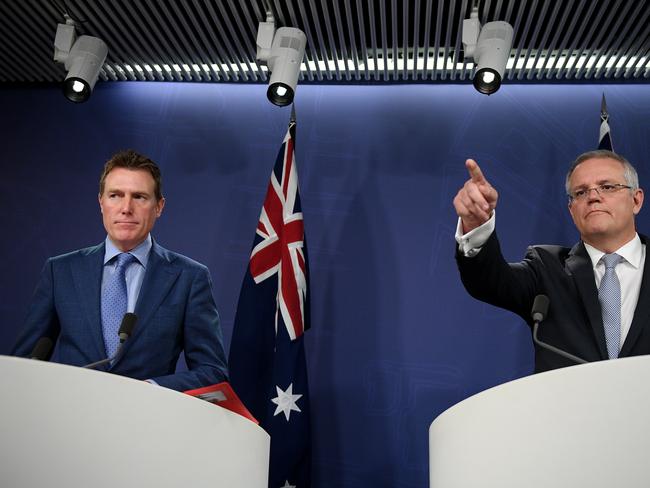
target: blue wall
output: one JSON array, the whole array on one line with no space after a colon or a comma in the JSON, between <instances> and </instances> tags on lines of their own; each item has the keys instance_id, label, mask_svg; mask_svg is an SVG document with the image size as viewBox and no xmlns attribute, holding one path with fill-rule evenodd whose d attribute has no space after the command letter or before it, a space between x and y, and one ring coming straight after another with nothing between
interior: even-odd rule
<instances>
[{"instance_id":1,"label":"blue wall","mask_svg":"<svg viewBox=\"0 0 650 488\"><path fill-rule=\"evenodd\" d=\"M498 228L507 258L520 260L528 243L573 243L577 237L566 208L563 186L566 165L579 153L596 147L601 93L607 93L615 149L637 165L642 183L650 181L650 88L644 85L506 86L490 98L477 94L471 86L300 86L297 98L297 153L311 269L312 328L306 336L314 428L314 487L422 487L428 484L428 425L441 411L478 391L529 373L533 367L529 330L514 315L474 301L463 291L453 261L455 216L451 200L466 178L463 161L474 156L499 192ZM0 354L8 352L20 326L45 257L99 242L104 238L97 200L97 181L103 162L116 150L132 147L150 156L162 166L167 206L153 234L160 243L210 266L228 347L237 299L268 178L289 117L289 109L276 108L265 100L266 86L147 83L99 84L90 102L78 106L66 101L56 88L0 89L0 166L0 297ZM639 216L639 228L648 234L648 209Z\"/></svg>"}]
</instances>

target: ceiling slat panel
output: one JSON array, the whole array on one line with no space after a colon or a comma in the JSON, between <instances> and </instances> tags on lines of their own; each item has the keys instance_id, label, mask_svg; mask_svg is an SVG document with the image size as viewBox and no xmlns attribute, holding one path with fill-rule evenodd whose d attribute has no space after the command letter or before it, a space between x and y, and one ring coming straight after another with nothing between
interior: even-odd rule
<instances>
[{"instance_id":1,"label":"ceiling slat panel","mask_svg":"<svg viewBox=\"0 0 650 488\"><path fill-rule=\"evenodd\" d=\"M380 80L379 71L379 64L377 44L376 35L376 22L374 8L374 1L370 1L368 4L368 12L369 18L368 23L370 28L369 30L370 32L372 59L374 67L373 72L374 76L374 80Z\"/></svg>"},{"instance_id":2,"label":"ceiling slat panel","mask_svg":"<svg viewBox=\"0 0 650 488\"><path fill-rule=\"evenodd\" d=\"M363 22L358 22L359 27L360 31L360 37L362 57L361 58L363 63L364 69L363 71L364 75L364 80L368 80L370 74L368 64L368 59L369 57L367 48L365 27ZM364 18L363 4L362 0L356 0L356 4L357 18Z\"/></svg>"},{"instance_id":3,"label":"ceiling slat panel","mask_svg":"<svg viewBox=\"0 0 650 488\"><path fill-rule=\"evenodd\" d=\"M58 22L63 22L64 10L79 21L77 33L100 37L108 44L109 53L99 79L109 81L197 81L247 83L262 83L268 80L268 69L256 61L256 37L259 22L265 19L267 7L272 9L276 27L289 26L302 29L308 39L300 82L323 83L406 83L420 81L461 83L470 82L474 64L462 57L462 23L476 3L482 21L504 20L513 25L515 34L506 79L520 82L646 80L648 75L650 0L64 0L2 0L0 4L0 44L5 52L0 61L0 79L3 83L60 82L65 75L64 67L52 60L53 42Z\"/></svg>"},{"instance_id":4,"label":"ceiling slat panel","mask_svg":"<svg viewBox=\"0 0 650 488\"><path fill-rule=\"evenodd\" d=\"M577 24L577 32L574 33L573 40L573 44L569 50L566 57L563 61L562 66L563 70L556 73L556 79L570 79L574 71L583 51L583 34L587 27L591 25L593 12L596 10L597 2L592 0L589 4L587 12L576 17L572 23L572 27ZM579 23L576 22L580 19Z\"/></svg>"},{"instance_id":5,"label":"ceiling slat panel","mask_svg":"<svg viewBox=\"0 0 650 488\"><path fill-rule=\"evenodd\" d=\"M137 50L138 43L131 38L131 33L126 30L121 20L117 20L110 8L110 4L106 10L105 1L97 4L80 4L74 14L75 20L87 19L88 23L82 23L88 35L100 37L106 42L108 49L107 60L124 67L127 78L131 81L142 81L146 79L144 75L133 69L132 65L143 65L144 61Z\"/></svg>"},{"instance_id":6,"label":"ceiling slat panel","mask_svg":"<svg viewBox=\"0 0 650 488\"><path fill-rule=\"evenodd\" d=\"M627 59L632 59L636 57L640 63L644 56L647 56L647 52L649 44L647 39L650 34L650 23L646 20L644 31L640 38L646 40L644 45L631 45L620 58ZM611 68L615 70L610 75L617 79L618 79L624 70L624 68L618 68L617 66L618 62ZM646 16L643 18L647 18L647 14ZM638 76L636 73L634 76Z\"/></svg>"},{"instance_id":7,"label":"ceiling slat panel","mask_svg":"<svg viewBox=\"0 0 650 488\"><path fill-rule=\"evenodd\" d=\"M346 81L351 81L352 77L349 65L349 61L350 57L346 48L345 33L341 19L341 14L338 1L333 3L333 12L335 17L336 27L336 32L338 33L339 43L341 51L341 56L345 66L345 75Z\"/></svg>"},{"instance_id":8,"label":"ceiling slat panel","mask_svg":"<svg viewBox=\"0 0 650 488\"><path fill-rule=\"evenodd\" d=\"M564 33L557 50L555 50L552 57L553 61L546 73L546 79L550 79L554 77L559 77L561 71L566 63L567 55L567 50L570 50L569 40L574 32L575 26L578 20L583 14L585 0L580 0L580 3L577 5L575 10L571 9L565 10L563 17L564 21L569 21L569 26L561 32ZM561 34L559 30L557 34Z\"/></svg>"},{"instance_id":9,"label":"ceiling slat panel","mask_svg":"<svg viewBox=\"0 0 650 488\"><path fill-rule=\"evenodd\" d=\"M388 34L386 17L387 17L385 4L382 1L379 5L379 9L381 18L381 46L382 58L384 62L384 81L392 79L397 81L399 77L397 62L399 58L399 42L397 39L397 0L391 0L390 7L390 17L392 21L390 26L392 54L388 56ZM388 74L388 61L389 57L393 62L393 69L392 73Z\"/></svg>"},{"instance_id":10,"label":"ceiling slat panel","mask_svg":"<svg viewBox=\"0 0 650 488\"><path fill-rule=\"evenodd\" d=\"M413 34L411 42L412 50L413 67L410 73L410 80L417 80L418 76L418 68L419 46L419 39L420 21L419 17L420 11L420 0L415 0L414 8L413 23Z\"/></svg>"},{"instance_id":11,"label":"ceiling slat panel","mask_svg":"<svg viewBox=\"0 0 650 488\"><path fill-rule=\"evenodd\" d=\"M298 6L304 28L307 39L307 48L312 52L312 60L315 65L316 74L316 78L319 82L323 80L323 73L320 66L320 60L317 51L318 45L315 41L312 32L311 23L308 18L302 1L298 1Z\"/></svg>"},{"instance_id":12,"label":"ceiling slat panel","mask_svg":"<svg viewBox=\"0 0 650 488\"><path fill-rule=\"evenodd\" d=\"M336 75L336 80L340 81L342 79L339 65L338 61L340 58L334 37L332 29L333 22L327 7L327 2L321 3L323 11L323 19L326 27L327 37L330 48L330 57L333 61L334 66Z\"/></svg>"},{"instance_id":13,"label":"ceiling slat panel","mask_svg":"<svg viewBox=\"0 0 650 488\"><path fill-rule=\"evenodd\" d=\"M5 49L13 60L13 69L28 77L28 82L45 81L45 74L36 67L40 65L46 66L49 71L54 61L46 58L45 53L41 51L35 51L31 48L26 40L24 42L14 44L12 49ZM19 26L8 21L7 17L0 17L0 30L6 35L13 38L20 38L22 34Z\"/></svg>"},{"instance_id":14,"label":"ceiling slat panel","mask_svg":"<svg viewBox=\"0 0 650 488\"><path fill-rule=\"evenodd\" d=\"M291 24L286 26L289 26L299 28L302 26L298 21L295 11L291 2L287 2L287 6L289 13ZM309 81L313 80L313 73L309 66L309 63L305 63L307 70L307 74ZM305 54L305 59L308 60L309 58L309 42ZM303 81L304 77L302 71L299 74L299 80ZM257 33L255 30L255 37Z\"/></svg>"},{"instance_id":15,"label":"ceiling slat panel","mask_svg":"<svg viewBox=\"0 0 650 488\"><path fill-rule=\"evenodd\" d=\"M350 70L349 63L354 67L354 75L355 79L359 80L359 64L357 60L357 55L354 43L354 34L350 24L344 27L341 18L341 11L339 6L339 2L334 2L334 17L336 20L336 29L339 35L339 43L341 46L341 55L345 64L345 77L346 81L352 81L352 73ZM345 39L346 27L350 40L349 46L350 48L350 54L348 54L348 48L346 47L348 44Z\"/></svg>"},{"instance_id":16,"label":"ceiling slat panel","mask_svg":"<svg viewBox=\"0 0 650 488\"><path fill-rule=\"evenodd\" d=\"M616 22L610 29L609 25L613 19L613 15L606 18L606 25L602 30L600 36L601 40L603 36L606 32L608 34L607 38L601 44L600 40L598 41L596 47L592 47L588 56L589 59L607 59L606 53L611 50L620 43L622 36L618 35L614 45L612 45L615 35L619 30L623 20L632 6L631 2L626 2L621 6L622 10L619 12L617 7ZM594 61L585 71L584 78L591 79L597 65Z\"/></svg>"},{"instance_id":17,"label":"ceiling slat panel","mask_svg":"<svg viewBox=\"0 0 650 488\"><path fill-rule=\"evenodd\" d=\"M320 18L314 0L309 0L311 18L314 26L322 58L327 70L325 74L327 79L330 80L335 76L332 72L332 68L333 66L338 77L338 66L334 63L332 61L327 51L327 46L324 40L322 32Z\"/></svg>"},{"instance_id":18,"label":"ceiling slat panel","mask_svg":"<svg viewBox=\"0 0 650 488\"><path fill-rule=\"evenodd\" d=\"M552 52L552 46L547 45L548 38L553 30L547 28L544 30L542 38L540 42L536 44L537 48L536 49L534 68L525 71L527 80L531 80L535 74L539 80L543 74L543 66L545 66ZM561 2L556 2L547 25L556 26L557 16L562 4ZM551 43L552 44L556 43L557 35ZM539 23L540 28L543 23ZM556 29L558 34L560 29Z\"/></svg>"},{"instance_id":19,"label":"ceiling slat panel","mask_svg":"<svg viewBox=\"0 0 650 488\"><path fill-rule=\"evenodd\" d=\"M541 11L538 18L536 18L534 23L536 24L530 40L527 47L523 60L523 65L524 67L528 66L528 62L534 49L534 46L538 46L538 40L541 29L542 26L546 17L549 4L544 2L541 6ZM526 72L524 68L520 70L517 70L517 80L520 81ZM534 55L532 64L534 67L536 59ZM534 3L533 9L537 9L537 2ZM531 14L531 22L532 20L532 12Z\"/></svg>"},{"instance_id":20,"label":"ceiling slat panel","mask_svg":"<svg viewBox=\"0 0 650 488\"><path fill-rule=\"evenodd\" d=\"M151 28L143 29L136 28L136 23L141 20L141 16L139 12L135 10L132 2L125 2L124 7L126 8L124 17L127 28L134 32L140 41L147 54L146 58L152 70L152 75L158 80L173 80L173 76L168 72L160 69L160 65L165 64L171 66L174 62L161 47L160 44L154 36ZM110 78L116 75L112 69L109 74Z\"/></svg>"},{"instance_id":21,"label":"ceiling slat panel","mask_svg":"<svg viewBox=\"0 0 650 488\"><path fill-rule=\"evenodd\" d=\"M207 7L205 7L196 0L193 0L193 5L199 15L191 13L187 0L182 0L184 8L189 12L190 20L194 30L201 40L202 45L204 50L201 69L207 66L207 73L204 74L211 80L217 81L227 79L221 58L214 49L218 42L213 29L207 21Z\"/></svg>"},{"instance_id":22,"label":"ceiling slat panel","mask_svg":"<svg viewBox=\"0 0 650 488\"><path fill-rule=\"evenodd\" d=\"M441 43L441 32L443 12L443 8L444 4L443 0L437 0L436 28L435 31L434 56L433 69L431 79L435 80L439 79L439 69L442 69L439 65L440 61Z\"/></svg>"},{"instance_id":23,"label":"ceiling slat panel","mask_svg":"<svg viewBox=\"0 0 650 488\"><path fill-rule=\"evenodd\" d=\"M646 43L643 47L638 49L629 59L636 60L633 67L625 69L624 77L627 79L632 76L636 78L640 77L645 70L645 76L647 79L648 69L648 58L650 46L650 43Z\"/></svg>"},{"instance_id":24,"label":"ceiling slat panel","mask_svg":"<svg viewBox=\"0 0 650 488\"><path fill-rule=\"evenodd\" d=\"M429 49L431 35L432 13L432 0L426 0L425 17L423 25L424 25L424 34L423 57L423 68L420 76L422 80L426 80L428 75L429 66L430 48Z\"/></svg>"},{"instance_id":25,"label":"ceiling slat panel","mask_svg":"<svg viewBox=\"0 0 650 488\"><path fill-rule=\"evenodd\" d=\"M462 0L462 3L459 14L461 15L456 17L457 31L455 43L453 53L453 57L451 74L450 78L452 81L456 79L457 66L460 62L461 43L462 37L462 20L468 17L471 11L471 6L469 11L468 9L467 0Z\"/></svg>"},{"instance_id":26,"label":"ceiling slat panel","mask_svg":"<svg viewBox=\"0 0 650 488\"><path fill-rule=\"evenodd\" d=\"M447 79L447 72L450 67L448 61L450 57L449 52L452 28L455 23L454 20L454 14L456 2L450 2L448 5L448 15L447 20L445 41L443 50L443 54L442 71L440 77L443 81Z\"/></svg>"},{"instance_id":27,"label":"ceiling slat panel","mask_svg":"<svg viewBox=\"0 0 650 488\"><path fill-rule=\"evenodd\" d=\"M403 2L402 23L402 46L401 50L402 54L402 80L408 80L408 70L407 66L409 57L408 48L408 29L409 25L408 21L409 15L409 1Z\"/></svg>"},{"instance_id":28,"label":"ceiling slat panel","mask_svg":"<svg viewBox=\"0 0 650 488\"><path fill-rule=\"evenodd\" d=\"M650 14L650 9L644 8L643 2L637 2L635 10L630 17L637 20L634 24L632 31L625 37L620 35L615 37L615 43L611 46L609 54L603 57L602 64L596 71L594 78L599 79L605 70L604 76L607 78L613 69L613 66L618 55L627 51L643 26L648 26L648 17ZM624 23L621 31L628 31ZM643 14L641 18L638 17L643 10ZM610 62L613 64L609 67Z\"/></svg>"},{"instance_id":29,"label":"ceiling slat panel","mask_svg":"<svg viewBox=\"0 0 650 488\"><path fill-rule=\"evenodd\" d=\"M242 72L244 81L249 81L249 76L253 81L257 81L256 71L251 64L251 60L246 52L246 43L242 40L225 8L222 7L219 12L211 15L218 21L220 19L225 23L228 33L224 35L224 39L229 49L230 54L240 61L236 65ZM248 51L252 50L252 46L250 46ZM214 11L210 10L211 14Z\"/></svg>"},{"instance_id":30,"label":"ceiling slat panel","mask_svg":"<svg viewBox=\"0 0 650 488\"><path fill-rule=\"evenodd\" d=\"M601 9L596 12L596 17L594 21L590 22L590 26L587 32L585 46L592 46L588 48L586 47L582 48L582 53L580 57L581 61L580 66L576 66L575 71L568 74L568 78L574 75L576 79L580 79L593 53L595 46L599 46L606 31L608 30L610 21L613 19L613 15L605 17L605 25L601 24L605 11ZM620 6L621 0L617 0L616 6L614 8L615 15L618 14Z\"/></svg>"}]
</instances>

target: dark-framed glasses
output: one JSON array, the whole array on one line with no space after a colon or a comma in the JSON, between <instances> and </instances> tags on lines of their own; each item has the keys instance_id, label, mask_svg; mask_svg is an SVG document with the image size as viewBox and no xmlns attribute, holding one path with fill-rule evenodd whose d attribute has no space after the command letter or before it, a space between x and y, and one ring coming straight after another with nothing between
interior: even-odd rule
<instances>
[{"instance_id":1,"label":"dark-framed glasses","mask_svg":"<svg viewBox=\"0 0 650 488\"><path fill-rule=\"evenodd\" d=\"M574 200L581 201L585 200L593 189L599 195L605 195L614 193L622 189L631 189L632 187L628 185L621 184L603 183L603 184L589 188L579 189L573 192L568 195L570 200Z\"/></svg>"}]
</instances>

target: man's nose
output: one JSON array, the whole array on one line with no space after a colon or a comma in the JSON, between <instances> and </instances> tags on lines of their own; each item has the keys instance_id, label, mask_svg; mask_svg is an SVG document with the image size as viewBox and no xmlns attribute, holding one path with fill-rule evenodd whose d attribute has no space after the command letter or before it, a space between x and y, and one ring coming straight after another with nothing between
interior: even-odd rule
<instances>
[{"instance_id":1,"label":"man's nose","mask_svg":"<svg viewBox=\"0 0 650 488\"><path fill-rule=\"evenodd\" d=\"M593 187L586 190L587 192L587 196L588 202L598 202L602 201L602 198L599 191L597 187Z\"/></svg>"},{"instance_id":2,"label":"man's nose","mask_svg":"<svg viewBox=\"0 0 650 488\"><path fill-rule=\"evenodd\" d=\"M128 196L122 199L121 212L123 213L127 213L127 214L132 212L133 200Z\"/></svg>"}]
</instances>

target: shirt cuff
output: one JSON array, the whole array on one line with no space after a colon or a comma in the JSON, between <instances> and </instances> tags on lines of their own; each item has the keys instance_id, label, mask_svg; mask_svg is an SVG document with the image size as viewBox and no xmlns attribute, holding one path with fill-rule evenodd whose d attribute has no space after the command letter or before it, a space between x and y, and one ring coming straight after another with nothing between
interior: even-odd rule
<instances>
[{"instance_id":1,"label":"shirt cuff","mask_svg":"<svg viewBox=\"0 0 650 488\"><path fill-rule=\"evenodd\" d=\"M493 211L490 219L480 226L472 230L465 234L462 234L463 230L461 217L459 217L456 230L455 239L459 246L461 253L466 257L472 257L476 255L487 241L495 229L495 217L496 211Z\"/></svg>"}]
</instances>

